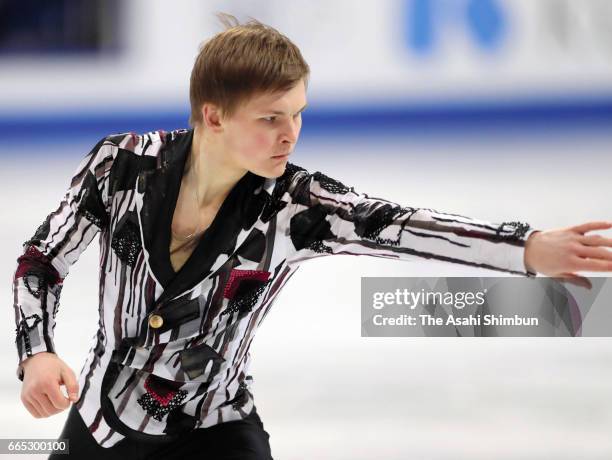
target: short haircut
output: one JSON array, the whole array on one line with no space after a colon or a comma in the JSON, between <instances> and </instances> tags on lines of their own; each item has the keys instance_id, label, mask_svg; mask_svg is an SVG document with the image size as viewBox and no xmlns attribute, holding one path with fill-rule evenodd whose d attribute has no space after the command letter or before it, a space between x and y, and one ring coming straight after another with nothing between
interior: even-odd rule
<instances>
[{"instance_id":1,"label":"short haircut","mask_svg":"<svg viewBox=\"0 0 612 460\"><path fill-rule=\"evenodd\" d=\"M272 27L266 25L252 18L242 25L234 16L218 12L217 16L227 29L207 40L201 45L192 70L190 81L190 96L191 114L189 120L191 126L202 122L201 106L207 102L212 103L221 108L223 118L230 118L240 105L256 94L290 90L302 79L307 88L310 70L299 49L292 41Z\"/></svg>"}]
</instances>

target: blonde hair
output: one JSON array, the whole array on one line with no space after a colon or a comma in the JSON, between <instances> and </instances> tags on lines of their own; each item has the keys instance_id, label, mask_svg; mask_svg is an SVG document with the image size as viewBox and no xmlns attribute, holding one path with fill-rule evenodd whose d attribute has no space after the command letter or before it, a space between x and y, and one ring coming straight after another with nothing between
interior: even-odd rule
<instances>
[{"instance_id":1,"label":"blonde hair","mask_svg":"<svg viewBox=\"0 0 612 460\"><path fill-rule=\"evenodd\" d=\"M242 25L233 15L217 12L217 17L227 28L206 41L201 45L191 73L190 84L190 96L191 114L189 120L191 127L202 121L201 106L208 101L220 107L224 118L229 118L234 114L238 107L255 94L289 90L302 79L307 87L310 70L299 49L293 42L275 29L252 18Z\"/></svg>"}]
</instances>

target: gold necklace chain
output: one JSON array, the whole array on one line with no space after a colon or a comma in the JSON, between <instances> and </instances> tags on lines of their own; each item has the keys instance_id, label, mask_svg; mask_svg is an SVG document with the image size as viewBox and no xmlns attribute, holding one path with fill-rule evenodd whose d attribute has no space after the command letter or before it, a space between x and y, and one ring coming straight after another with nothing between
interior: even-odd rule
<instances>
[{"instance_id":1,"label":"gold necklace chain","mask_svg":"<svg viewBox=\"0 0 612 460\"><path fill-rule=\"evenodd\" d=\"M195 160L193 159L195 155L190 155L192 156L191 160L192 166L191 166L196 178L195 192L196 204L196 209L198 210L197 217L196 227L193 233L189 235L185 236L180 236L173 230L171 224L171 231L174 236L179 239L185 241L190 239L194 237L198 232L200 224L199 207L199 196L198 189L197 170L195 167Z\"/></svg>"}]
</instances>

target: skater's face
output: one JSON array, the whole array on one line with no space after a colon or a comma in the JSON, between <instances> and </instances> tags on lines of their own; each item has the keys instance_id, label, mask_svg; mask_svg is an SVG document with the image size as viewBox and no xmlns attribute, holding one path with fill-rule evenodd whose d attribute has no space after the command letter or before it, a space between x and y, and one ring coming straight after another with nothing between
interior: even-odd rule
<instances>
[{"instance_id":1,"label":"skater's face","mask_svg":"<svg viewBox=\"0 0 612 460\"><path fill-rule=\"evenodd\" d=\"M225 152L236 166L250 171L261 176L271 178L281 176L285 169L288 157L292 152L297 142L302 125L301 112L307 107L305 83L301 80L289 91L256 95L243 104L234 114L231 118L221 121L222 128L220 133Z\"/></svg>"}]
</instances>

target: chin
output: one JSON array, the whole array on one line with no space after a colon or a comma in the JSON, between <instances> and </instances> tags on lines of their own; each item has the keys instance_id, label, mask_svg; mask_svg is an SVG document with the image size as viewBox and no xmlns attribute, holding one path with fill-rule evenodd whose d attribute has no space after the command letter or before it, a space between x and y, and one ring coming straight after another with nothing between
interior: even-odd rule
<instances>
[{"instance_id":1,"label":"chin","mask_svg":"<svg viewBox=\"0 0 612 460\"><path fill-rule=\"evenodd\" d=\"M251 172L255 174L269 179L276 178L280 177L285 171L287 163L287 161L283 161L278 163L278 164L271 167L269 166L265 168L257 169L252 169Z\"/></svg>"}]
</instances>

